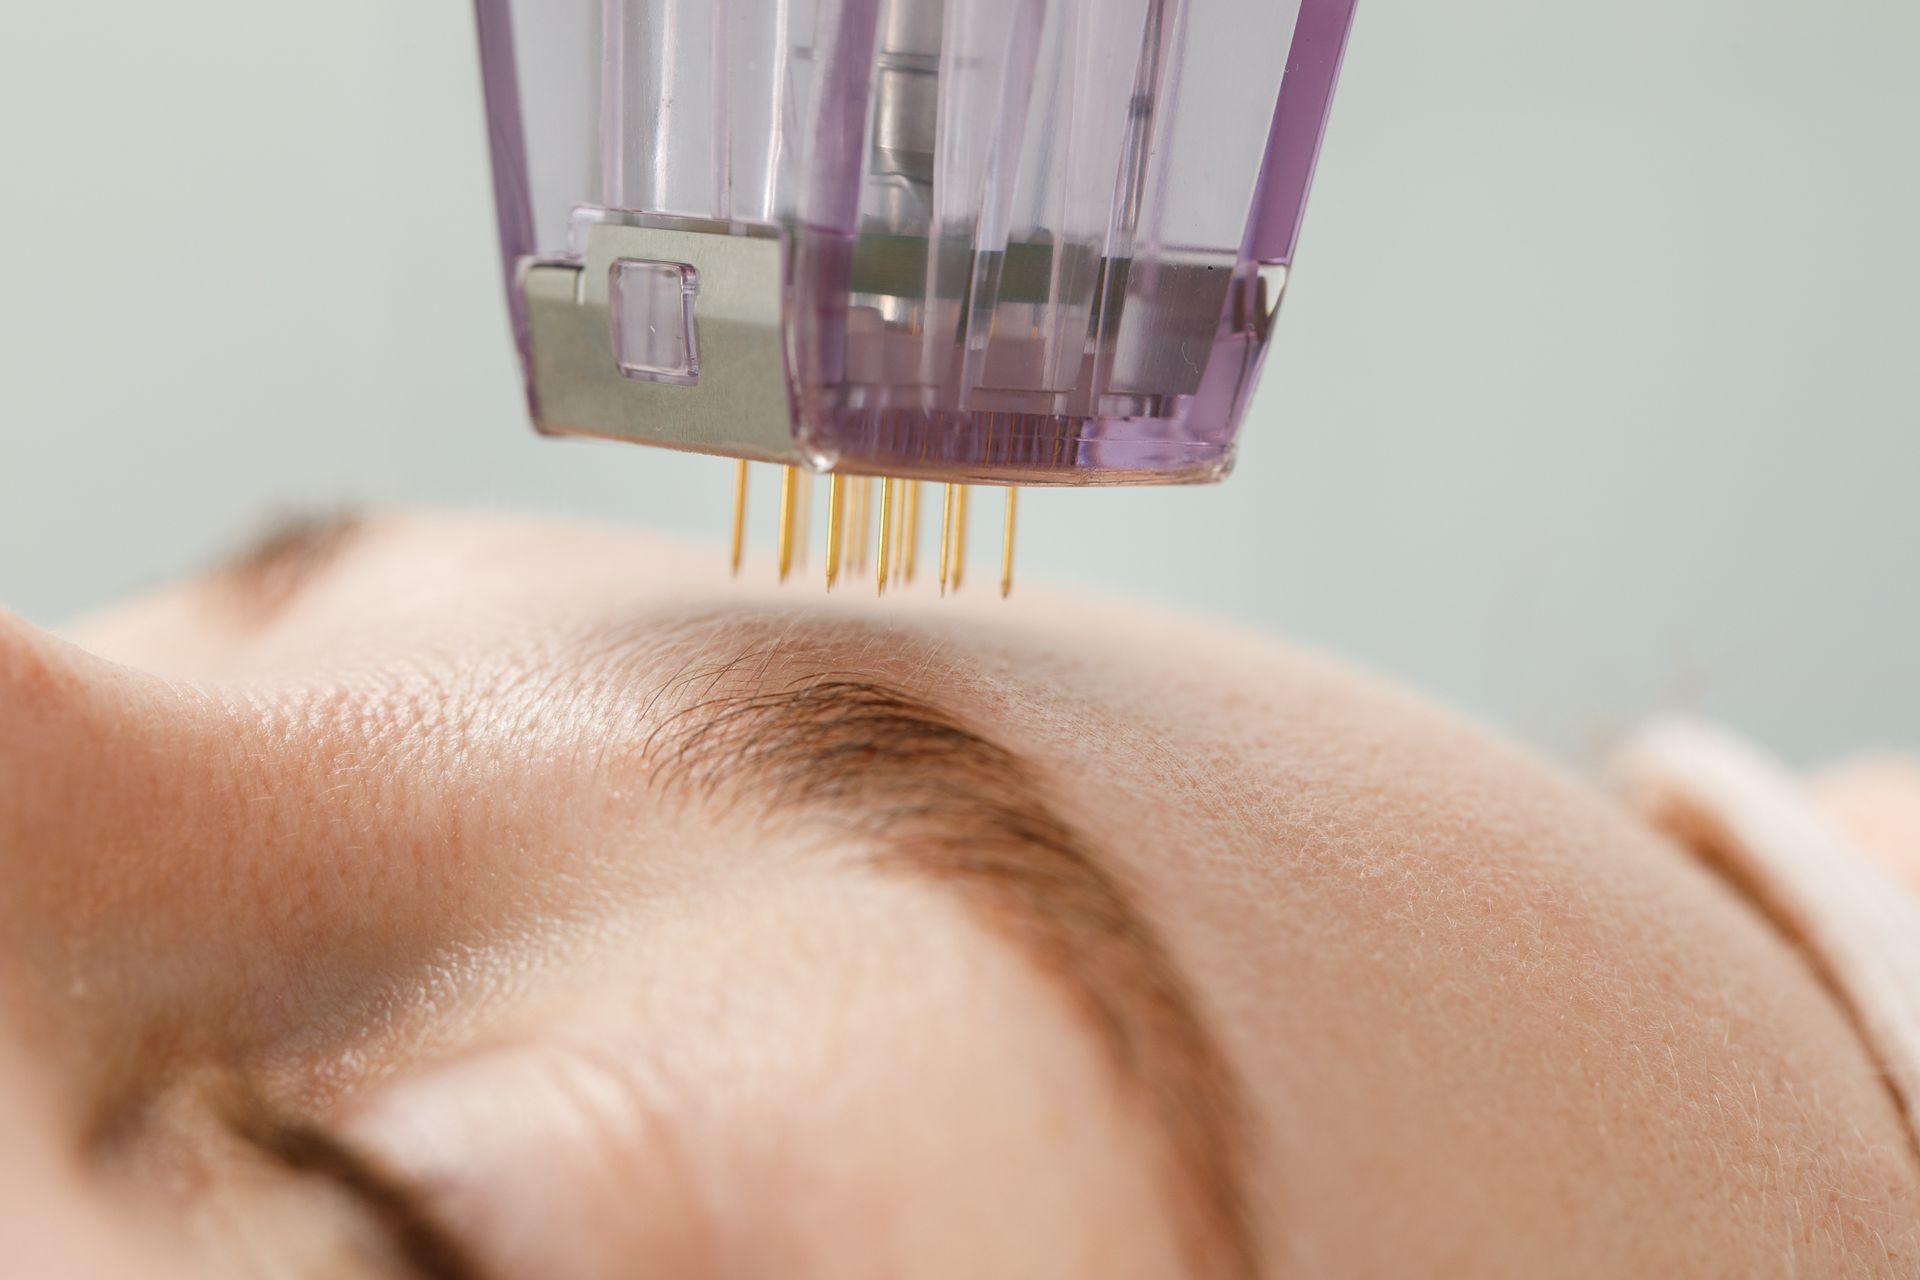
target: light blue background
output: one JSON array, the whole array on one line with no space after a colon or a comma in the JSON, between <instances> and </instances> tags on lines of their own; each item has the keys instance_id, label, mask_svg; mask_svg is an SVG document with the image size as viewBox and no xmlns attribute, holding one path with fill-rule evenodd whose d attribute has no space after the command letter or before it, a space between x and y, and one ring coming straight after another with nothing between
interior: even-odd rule
<instances>
[{"instance_id":1,"label":"light blue background","mask_svg":"<svg viewBox=\"0 0 1920 1280\"><path fill-rule=\"evenodd\" d=\"M1721 716L1802 761L1871 744L1920 744L1920 392L1920 7L1907 0L1568 0L1365 0L1276 356L1250 421L1239 475L1220 490L1033 494L1023 506L1024 578L1136 593L1249 621L1355 657L1584 761L1650 710L1674 706ZM494 268L493 227L469 9L463 2L101 1L9 6L0 18L0 240L7 262L0 334L0 603L50 623L200 563L277 511L352 502L502 506L650 524L717 539L726 520L727 464L610 446L536 441L524 429Z\"/></svg>"}]
</instances>

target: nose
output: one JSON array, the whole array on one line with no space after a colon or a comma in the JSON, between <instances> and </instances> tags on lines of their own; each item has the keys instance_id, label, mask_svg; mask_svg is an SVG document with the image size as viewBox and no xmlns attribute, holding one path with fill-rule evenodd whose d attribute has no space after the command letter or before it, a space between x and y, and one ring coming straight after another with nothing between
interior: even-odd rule
<instances>
[{"instance_id":1,"label":"nose","mask_svg":"<svg viewBox=\"0 0 1920 1280\"><path fill-rule=\"evenodd\" d=\"M14 618L0 614L0 1021L25 1029L50 1052L71 1052L77 1070L109 1073L117 1047L108 1034L127 1025L128 1010L179 1008L189 970L219 934L203 891L217 883L220 868L204 855L229 788L216 781L219 757L247 750L213 699L98 659Z\"/></svg>"},{"instance_id":2,"label":"nose","mask_svg":"<svg viewBox=\"0 0 1920 1280\"><path fill-rule=\"evenodd\" d=\"M96 659L8 615L0 614L0 1243L0 1275L105 1280L134 1276L181 1280L197 1273L176 1254L182 1244L157 1216L132 1210L121 1181L100 1173L97 1134L121 1095L144 1084L130 1075L153 1067L152 1029L156 1020L189 1038L201 1023L197 993L205 989L186 925L197 876L191 846L218 794L208 789L204 764L222 737L220 718L203 697Z\"/></svg>"},{"instance_id":3,"label":"nose","mask_svg":"<svg viewBox=\"0 0 1920 1280\"><path fill-rule=\"evenodd\" d=\"M498 902L517 892L510 876L473 874L476 861L515 854L511 841L494 850L487 820L497 789L475 785L476 796L449 795L438 767L423 763L422 731L385 707L392 700L383 677L318 681L259 679L242 686L173 682L104 660L0 613L0 1010L77 1038L76 1068L102 1073L132 1045L185 1058L233 1059L378 995L400 975L437 962L451 941L492 926Z\"/></svg>"}]
</instances>

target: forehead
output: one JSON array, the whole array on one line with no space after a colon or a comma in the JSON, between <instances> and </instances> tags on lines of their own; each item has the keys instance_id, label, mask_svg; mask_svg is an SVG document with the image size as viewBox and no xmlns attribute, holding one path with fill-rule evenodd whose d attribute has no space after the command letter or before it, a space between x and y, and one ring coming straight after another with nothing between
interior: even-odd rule
<instances>
[{"instance_id":1,"label":"forehead","mask_svg":"<svg viewBox=\"0 0 1920 1280\"><path fill-rule=\"evenodd\" d=\"M1153 623L1096 628L1113 660L1103 667L1089 642L1032 697L1057 709L1010 717L1061 770L1066 806L1126 862L1210 1004L1246 1080L1262 1137L1256 1206L1273 1253L1311 1271L1392 1272L1412 1250L1442 1249L1469 1268L1557 1270L1573 1255L1630 1273L1655 1255L1679 1271L1706 1267L1709 1252L1774 1261L1825 1186L1878 1178L1886 1147L1857 1166L1820 1132L1884 1131L1888 1101L1845 1020L1789 946L1700 861L1644 828L1607 797L1483 730L1333 664L1257 642ZM1872 1240L1881 1209L1828 1215L1829 1242L1842 1254ZM1209 664L1177 661L1201 640L1215 641ZM1711 1246L1688 1224L1721 1223Z\"/></svg>"}]
</instances>

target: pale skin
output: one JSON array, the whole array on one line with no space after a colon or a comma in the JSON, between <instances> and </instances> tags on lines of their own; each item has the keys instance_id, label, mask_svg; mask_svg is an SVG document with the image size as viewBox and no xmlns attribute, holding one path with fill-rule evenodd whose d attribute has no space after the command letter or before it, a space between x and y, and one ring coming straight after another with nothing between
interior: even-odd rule
<instances>
[{"instance_id":1,"label":"pale skin","mask_svg":"<svg viewBox=\"0 0 1920 1280\"><path fill-rule=\"evenodd\" d=\"M1056 811L1116 869L1164 940L1245 1096L1245 1204L1259 1274L1278 1276L1910 1276L1920 1271L1920 1161L1897 1107L1841 1007L1789 944L1711 872L1600 793L1478 729L1343 667L1218 627L1116 606L894 595L881 604L728 584L715 556L640 536L478 520L374 520L270 608L213 579L161 591L59 638L0 616L0 1177L0 1230L10 1275L410 1277L375 1215L327 1179L280 1168L232 1132L223 1103L239 1089L347 1138L415 1192L486 1277L1155 1277L1226 1273L1194 1240L1153 1120L1054 978L938 886L850 861L831 827L768 822L731 803L662 795L644 747L675 675L751 655L745 678L774 680L807 663L905 688L1033 764ZM1827 780L1827 794L1897 860L1908 810L1897 770Z\"/></svg>"}]
</instances>

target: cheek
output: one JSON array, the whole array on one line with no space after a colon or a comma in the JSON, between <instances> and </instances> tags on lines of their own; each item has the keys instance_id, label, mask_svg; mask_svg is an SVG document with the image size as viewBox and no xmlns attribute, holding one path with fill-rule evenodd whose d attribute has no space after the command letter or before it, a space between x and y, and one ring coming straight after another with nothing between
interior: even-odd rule
<instances>
[{"instance_id":1,"label":"cheek","mask_svg":"<svg viewBox=\"0 0 1920 1280\"><path fill-rule=\"evenodd\" d=\"M82 1280L136 1274L138 1254L104 1207L100 1193L82 1182L73 1134L55 1125L55 1118L69 1114L71 1099L60 1099L49 1090L44 1063L32 1063L15 1027L0 1027L0 1221L6 1271L11 1275L74 1275Z\"/></svg>"},{"instance_id":2,"label":"cheek","mask_svg":"<svg viewBox=\"0 0 1920 1280\"><path fill-rule=\"evenodd\" d=\"M172 1238L96 1189L48 1175L48 1170L32 1167L31 1154L10 1142L8 1154L0 1160L0 1237L5 1239L7 1274L21 1276L58 1276L66 1280L119 1280L133 1275L157 1280L202 1280L210 1274L207 1258L198 1256L182 1241Z\"/></svg>"},{"instance_id":3,"label":"cheek","mask_svg":"<svg viewBox=\"0 0 1920 1280\"><path fill-rule=\"evenodd\" d=\"M9 1277L59 1277L63 1280L250 1280L254 1277L389 1274L369 1266L381 1243L361 1212L308 1181L276 1171L238 1143L213 1114L202 1091L145 1078L149 1093L134 1114L116 1115L116 1131L104 1138L89 1099L74 1096L77 1072L65 1070L42 1039L19 1037L12 1027L0 1031L0 1272Z\"/></svg>"}]
</instances>

